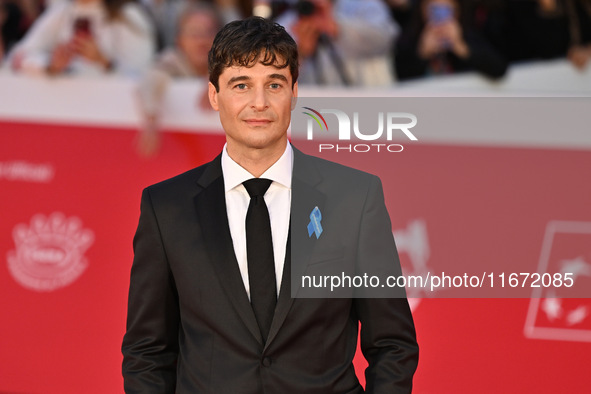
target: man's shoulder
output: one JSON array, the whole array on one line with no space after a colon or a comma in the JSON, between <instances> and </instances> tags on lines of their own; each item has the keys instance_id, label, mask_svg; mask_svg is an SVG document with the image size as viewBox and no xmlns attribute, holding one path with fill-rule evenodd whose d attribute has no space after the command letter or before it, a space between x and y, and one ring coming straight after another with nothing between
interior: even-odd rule
<instances>
[{"instance_id":1,"label":"man's shoulder","mask_svg":"<svg viewBox=\"0 0 591 394\"><path fill-rule=\"evenodd\" d=\"M339 181L346 182L350 184L355 184L355 182L368 182L380 179L376 175L348 166L335 162L315 156L306 154L296 150L296 163L298 159L304 163L309 168L313 168L325 177L334 181Z\"/></svg>"},{"instance_id":2,"label":"man's shoulder","mask_svg":"<svg viewBox=\"0 0 591 394\"><path fill-rule=\"evenodd\" d=\"M156 194L164 194L168 195L190 191L198 189L198 182L202 177L208 168L215 165L216 160L220 159L217 157L211 161L172 177L149 186L145 190L149 192L151 195Z\"/></svg>"}]
</instances>

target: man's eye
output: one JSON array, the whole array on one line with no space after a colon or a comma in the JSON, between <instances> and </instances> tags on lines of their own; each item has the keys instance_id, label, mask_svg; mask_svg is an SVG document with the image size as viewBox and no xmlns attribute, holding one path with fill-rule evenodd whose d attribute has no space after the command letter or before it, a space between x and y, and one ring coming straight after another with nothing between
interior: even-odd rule
<instances>
[{"instance_id":1,"label":"man's eye","mask_svg":"<svg viewBox=\"0 0 591 394\"><path fill-rule=\"evenodd\" d=\"M282 86L278 83L271 83L270 86L272 89L277 89L281 87Z\"/></svg>"},{"instance_id":2,"label":"man's eye","mask_svg":"<svg viewBox=\"0 0 591 394\"><path fill-rule=\"evenodd\" d=\"M240 90L243 90L247 88L247 85L243 83L239 84L238 83L235 87Z\"/></svg>"}]
</instances>

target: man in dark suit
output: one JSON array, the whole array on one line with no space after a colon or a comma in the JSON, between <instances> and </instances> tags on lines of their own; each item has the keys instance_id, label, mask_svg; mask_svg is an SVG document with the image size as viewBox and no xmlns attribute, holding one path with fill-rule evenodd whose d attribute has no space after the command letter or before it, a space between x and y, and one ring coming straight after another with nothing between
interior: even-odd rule
<instances>
[{"instance_id":1,"label":"man in dark suit","mask_svg":"<svg viewBox=\"0 0 591 394\"><path fill-rule=\"evenodd\" d=\"M351 364L357 348L358 329L361 322L361 349L369 364L366 373L366 393L410 393L419 355L411 313L405 298L356 298L340 293L339 298L307 298L299 278L335 266L345 272L357 272L365 257L385 262L399 275L399 264L379 178L301 153L288 143L287 130L297 94L297 45L281 26L257 17L229 23L217 35L209 55L210 80L209 97L213 108L219 112L227 141L222 153L213 161L144 190L139 223L134 242L135 255L131 275L127 328L123 343L123 371L126 393L213 393L217 394L364 393ZM316 225L310 225L313 210L321 214Z\"/></svg>"}]
</instances>

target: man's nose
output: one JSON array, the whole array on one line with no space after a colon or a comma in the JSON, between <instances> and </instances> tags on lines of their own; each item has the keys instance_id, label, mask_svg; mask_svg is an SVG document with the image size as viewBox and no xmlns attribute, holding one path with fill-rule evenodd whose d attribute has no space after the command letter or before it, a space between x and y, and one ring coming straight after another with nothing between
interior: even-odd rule
<instances>
[{"instance_id":1,"label":"man's nose","mask_svg":"<svg viewBox=\"0 0 591 394\"><path fill-rule=\"evenodd\" d=\"M267 93L264 88L260 87L262 88L255 88L253 92L252 101L252 106L254 110L260 111L265 110L268 106L268 100Z\"/></svg>"}]
</instances>

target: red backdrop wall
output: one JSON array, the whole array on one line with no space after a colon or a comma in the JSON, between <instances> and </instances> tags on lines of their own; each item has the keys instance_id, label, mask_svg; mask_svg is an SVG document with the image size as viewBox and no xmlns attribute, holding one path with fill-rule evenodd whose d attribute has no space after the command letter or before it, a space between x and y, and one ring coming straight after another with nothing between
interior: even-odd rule
<instances>
[{"instance_id":1,"label":"red backdrop wall","mask_svg":"<svg viewBox=\"0 0 591 394\"><path fill-rule=\"evenodd\" d=\"M139 215L139 196L144 187L210 160L221 150L225 139L219 134L189 134L172 131L164 134L162 150L155 159L140 159L134 151L134 130L1 121L0 128L0 300L3 317L0 327L0 393L122 393L120 344L125 329L126 299L132 255L132 239ZM418 268L411 241L415 239L421 261L430 268L439 269L454 260L504 266L524 262L537 269L548 225L552 221L591 223L591 185L589 178L591 151L431 145L418 144L390 159L395 166L384 167L382 162L334 155L331 159L347 162L382 176L394 233L411 240L399 250L406 270ZM421 299L412 301L421 355L415 382L415 393L588 393L591 382L588 371L591 360L591 303L589 299L564 300L555 316L547 313L550 309L528 299ZM562 257L578 257L591 262L591 239L585 231L565 247ZM76 267L59 282L45 280L63 260ZM361 377L364 363L360 356L355 362ZM570 319L568 312L579 311L578 320ZM413 223L422 225L419 232L412 232Z\"/></svg>"}]
</instances>

